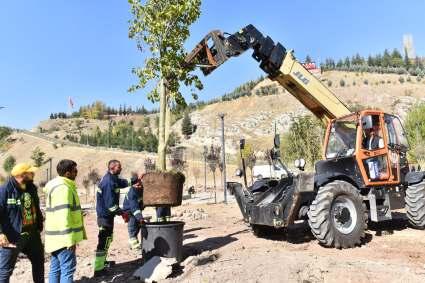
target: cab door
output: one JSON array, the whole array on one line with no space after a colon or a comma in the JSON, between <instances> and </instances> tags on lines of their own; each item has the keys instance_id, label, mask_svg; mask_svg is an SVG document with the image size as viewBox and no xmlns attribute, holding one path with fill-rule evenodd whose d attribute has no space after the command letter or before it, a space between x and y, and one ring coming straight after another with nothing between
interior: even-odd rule
<instances>
[{"instance_id":1,"label":"cab door","mask_svg":"<svg viewBox=\"0 0 425 283\"><path fill-rule=\"evenodd\" d=\"M393 115L385 114L384 119L388 145L389 157L389 164L392 178L391 181L398 182L403 182L404 175L409 171L407 158L406 154L409 147L405 133L399 118Z\"/></svg>"},{"instance_id":2,"label":"cab door","mask_svg":"<svg viewBox=\"0 0 425 283\"><path fill-rule=\"evenodd\" d=\"M358 139L357 145L358 153L356 157L366 186L371 186L386 185L398 181L394 181L397 176L392 175L398 171L390 169L391 165L390 160L393 156L390 156L387 143L387 135L385 132L386 127L384 123L384 116L383 112L363 111L360 116L357 139Z\"/></svg>"}]
</instances>

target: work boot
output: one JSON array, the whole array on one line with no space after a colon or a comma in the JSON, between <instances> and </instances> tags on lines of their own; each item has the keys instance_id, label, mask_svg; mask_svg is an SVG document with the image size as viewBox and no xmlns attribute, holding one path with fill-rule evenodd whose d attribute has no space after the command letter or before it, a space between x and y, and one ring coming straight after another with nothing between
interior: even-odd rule
<instances>
[{"instance_id":1,"label":"work boot","mask_svg":"<svg viewBox=\"0 0 425 283\"><path fill-rule=\"evenodd\" d=\"M137 251L141 249L141 246L137 238L130 238L129 241L129 246L131 250L135 250Z\"/></svg>"},{"instance_id":2,"label":"work boot","mask_svg":"<svg viewBox=\"0 0 425 283\"><path fill-rule=\"evenodd\" d=\"M105 276L109 275L108 271L106 269L102 269L104 270L94 271L94 276L92 277L96 278Z\"/></svg>"},{"instance_id":3,"label":"work boot","mask_svg":"<svg viewBox=\"0 0 425 283\"><path fill-rule=\"evenodd\" d=\"M105 261L105 266L104 264L105 268L110 268L114 266L115 266L116 262L117 261Z\"/></svg>"}]
</instances>

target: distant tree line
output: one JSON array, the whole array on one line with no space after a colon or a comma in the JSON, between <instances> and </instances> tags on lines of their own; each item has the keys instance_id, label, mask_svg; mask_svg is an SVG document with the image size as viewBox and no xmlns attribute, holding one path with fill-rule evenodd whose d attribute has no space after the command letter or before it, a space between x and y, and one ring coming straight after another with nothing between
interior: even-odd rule
<instances>
[{"instance_id":1,"label":"distant tree line","mask_svg":"<svg viewBox=\"0 0 425 283\"><path fill-rule=\"evenodd\" d=\"M136 129L131 121L130 122L122 121L110 123L110 126L105 130L101 130L98 126L91 134L83 133L80 135L70 135L64 136L67 140L78 143L97 147L99 146L124 149L125 150L156 152L157 150L158 142L157 135L154 134L149 126ZM179 137L173 132L171 132L169 137L168 144L170 146L174 146L180 142Z\"/></svg>"},{"instance_id":2,"label":"distant tree line","mask_svg":"<svg viewBox=\"0 0 425 283\"><path fill-rule=\"evenodd\" d=\"M391 52L386 48L382 54L370 55L366 58L359 55L358 53L350 58L348 56L344 59L335 60L331 58L327 58L324 63L321 64L322 71L333 70L360 72L386 73L405 74L409 74L413 76L420 76L423 78L425 75L424 60L418 57L414 59L409 59L406 50L403 56L398 49L395 49Z\"/></svg>"},{"instance_id":3,"label":"distant tree line","mask_svg":"<svg viewBox=\"0 0 425 283\"><path fill-rule=\"evenodd\" d=\"M60 118L64 119L69 118L104 119L108 119L110 115L119 116L123 116L136 114L145 115L158 113L158 109L147 110L144 105L134 108L125 104L116 108L108 106L103 101L97 101L89 105L82 106L76 111L69 115L63 112L50 114L50 119L56 119ZM248 81L235 88L234 90L219 97L206 101L198 101L190 103L185 106L179 105L175 105L172 110L174 115L174 121L183 118L185 112L192 112L204 108L205 106L223 101L229 101L237 99L241 97L250 96L253 94L253 88L265 78L261 76L257 79ZM274 95L278 93L278 90L276 86L264 86L257 89L254 94L260 96Z\"/></svg>"},{"instance_id":4,"label":"distant tree line","mask_svg":"<svg viewBox=\"0 0 425 283\"><path fill-rule=\"evenodd\" d=\"M51 113L50 115L50 119L65 119L70 117L65 113L63 112L57 112L59 113Z\"/></svg>"},{"instance_id":5,"label":"distant tree line","mask_svg":"<svg viewBox=\"0 0 425 283\"><path fill-rule=\"evenodd\" d=\"M143 106L145 105L134 107L125 105L120 105L118 108L107 106L104 102L100 101L95 101L94 103L80 107L78 111L73 112L72 115L68 115L62 112L50 114L50 119L58 119L75 118L98 119L108 119L112 115L117 116L124 116L137 114L144 115L152 114L158 112L158 109L148 110Z\"/></svg>"},{"instance_id":6,"label":"distant tree line","mask_svg":"<svg viewBox=\"0 0 425 283\"><path fill-rule=\"evenodd\" d=\"M205 106L213 104L224 101L230 101L235 100L241 97L250 96L253 94L253 90L256 85L265 78L261 75L258 79L252 80L242 84L229 93L225 93L225 94L219 97L206 101L197 101L189 104L185 107L180 109L176 107L175 112L180 113L178 118L182 118L186 110L190 112L204 108ZM254 95L261 96L273 95L278 93L277 87L273 86L264 86L257 89L254 93Z\"/></svg>"}]
</instances>

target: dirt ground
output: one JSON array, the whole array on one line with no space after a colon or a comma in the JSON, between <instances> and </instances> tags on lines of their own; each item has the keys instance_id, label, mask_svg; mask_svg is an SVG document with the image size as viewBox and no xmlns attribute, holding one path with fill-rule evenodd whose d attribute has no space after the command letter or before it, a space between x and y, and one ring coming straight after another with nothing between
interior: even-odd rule
<instances>
[{"instance_id":1,"label":"dirt ground","mask_svg":"<svg viewBox=\"0 0 425 283\"><path fill-rule=\"evenodd\" d=\"M163 282L342 282L425 282L425 232L409 228L404 213L395 213L396 219L390 223L385 223L378 225L370 225L365 243L361 247L345 250L330 249L320 246L309 231L308 225L299 223L285 233L277 232L267 238L258 238L253 235L250 229L242 220L237 204L231 198L228 204L210 204L209 195L204 194L186 202L181 206L173 209L174 218L186 221L184 232L184 257L200 254L205 251L211 251L217 255L217 260L199 265L187 270L176 272ZM94 211L88 211L85 220L89 239L78 246L78 264L75 278L76 282L138 282L131 278L133 271L141 265L141 256L129 250L127 242L128 238L127 228L120 218L116 220L115 234L108 260L114 260L118 263L110 271L110 276L98 279L91 279L93 267L93 254L97 241L97 229ZM30 263L22 256L17 264L11 282L31 282ZM50 264L46 259L46 276ZM144 215L152 214L152 209L148 209Z\"/></svg>"}]
</instances>

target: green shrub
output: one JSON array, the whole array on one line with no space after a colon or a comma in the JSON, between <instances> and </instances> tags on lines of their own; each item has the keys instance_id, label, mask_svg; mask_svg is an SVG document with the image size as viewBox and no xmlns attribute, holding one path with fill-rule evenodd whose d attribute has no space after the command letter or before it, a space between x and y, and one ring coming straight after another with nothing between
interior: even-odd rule
<instances>
[{"instance_id":1,"label":"green shrub","mask_svg":"<svg viewBox=\"0 0 425 283\"><path fill-rule=\"evenodd\" d=\"M281 146L282 157L288 164L292 164L295 159L304 158L307 162L308 167L312 168L312 167L316 161L321 159L321 151L323 132L322 124L317 119L310 115L300 116L291 118L292 123L288 131L283 136Z\"/></svg>"},{"instance_id":2,"label":"green shrub","mask_svg":"<svg viewBox=\"0 0 425 283\"><path fill-rule=\"evenodd\" d=\"M368 83L369 83L367 79L366 79L362 82L366 85L368 85Z\"/></svg>"},{"instance_id":3,"label":"green shrub","mask_svg":"<svg viewBox=\"0 0 425 283\"><path fill-rule=\"evenodd\" d=\"M3 164L3 169L8 173L10 173L13 168L16 164L16 159L12 156L8 156L5 160Z\"/></svg>"},{"instance_id":4,"label":"green shrub","mask_svg":"<svg viewBox=\"0 0 425 283\"><path fill-rule=\"evenodd\" d=\"M345 86L345 82L342 78L339 83L341 87L344 87Z\"/></svg>"},{"instance_id":5,"label":"green shrub","mask_svg":"<svg viewBox=\"0 0 425 283\"><path fill-rule=\"evenodd\" d=\"M404 77L400 76L399 79L398 79L401 84L403 84L405 81Z\"/></svg>"},{"instance_id":6,"label":"green shrub","mask_svg":"<svg viewBox=\"0 0 425 283\"><path fill-rule=\"evenodd\" d=\"M332 86L332 81L328 80L327 82L327 86L330 87Z\"/></svg>"}]
</instances>

